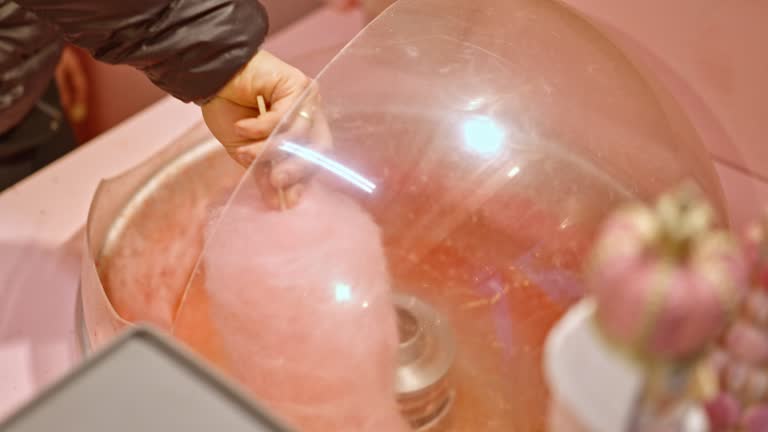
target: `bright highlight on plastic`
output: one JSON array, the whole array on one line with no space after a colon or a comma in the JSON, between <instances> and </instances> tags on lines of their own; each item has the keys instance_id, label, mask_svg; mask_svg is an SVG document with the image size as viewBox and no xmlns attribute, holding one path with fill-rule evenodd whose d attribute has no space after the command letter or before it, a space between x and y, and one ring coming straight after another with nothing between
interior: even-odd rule
<instances>
[{"instance_id":1,"label":"bright highlight on plastic","mask_svg":"<svg viewBox=\"0 0 768 432\"><path fill-rule=\"evenodd\" d=\"M485 116L478 116L466 120L463 125L463 133L466 147L473 152L483 156L493 156L501 150L503 141L505 136L505 131L493 120Z\"/></svg>"},{"instance_id":2,"label":"bright highlight on plastic","mask_svg":"<svg viewBox=\"0 0 768 432\"><path fill-rule=\"evenodd\" d=\"M335 286L335 297L336 301L340 303L343 302L347 302L351 300L351 289L349 285L342 283L337 283Z\"/></svg>"},{"instance_id":3,"label":"bright highlight on plastic","mask_svg":"<svg viewBox=\"0 0 768 432\"><path fill-rule=\"evenodd\" d=\"M292 154L293 154L322 167L341 177L368 193L372 193L376 187L374 183L347 167L329 158L318 152L290 142L286 142L278 148Z\"/></svg>"}]
</instances>

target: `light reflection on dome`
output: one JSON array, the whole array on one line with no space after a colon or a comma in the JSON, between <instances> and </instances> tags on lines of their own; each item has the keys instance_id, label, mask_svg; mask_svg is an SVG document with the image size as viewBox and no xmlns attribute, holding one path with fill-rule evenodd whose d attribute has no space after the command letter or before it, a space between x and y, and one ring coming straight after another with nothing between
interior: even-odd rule
<instances>
[{"instance_id":1,"label":"light reflection on dome","mask_svg":"<svg viewBox=\"0 0 768 432\"><path fill-rule=\"evenodd\" d=\"M278 147L282 150L300 157L312 163L322 167L340 177L370 194L375 190L376 185L372 182L353 170L334 160L318 152L297 144L290 142L285 142Z\"/></svg>"},{"instance_id":2,"label":"light reflection on dome","mask_svg":"<svg viewBox=\"0 0 768 432\"><path fill-rule=\"evenodd\" d=\"M491 157L496 155L502 148L502 144L506 135L506 131L492 119L486 116L478 116L467 119L463 124L463 134L466 148L474 153L482 156Z\"/></svg>"},{"instance_id":3,"label":"light reflection on dome","mask_svg":"<svg viewBox=\"0 0 768 432\"><path fill-rule=\"evenodd\" d=\"M347 302L351 300L351 292L352 292L351 288L348 284L342 283L336 283L334 288L335 290L335 300L340 303Z\"/></svg>"}]
</instances>

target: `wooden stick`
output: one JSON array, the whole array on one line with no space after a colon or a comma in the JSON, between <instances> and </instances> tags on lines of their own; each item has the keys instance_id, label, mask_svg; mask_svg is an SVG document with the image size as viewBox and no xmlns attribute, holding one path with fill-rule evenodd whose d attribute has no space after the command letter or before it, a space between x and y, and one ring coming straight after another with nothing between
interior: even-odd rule
<instances>
[{"instance_id":1,"label":"wooden stick","mask_svg":"<svg viewBox=\"0 0 768 432\"><path fill-rule=\"evenodd\" d=\"M285 211L287 209L285 195L283 188L278 188L278 195L279 203L281 211ZM266 114L267 111L264 97L261 95L257 95L257 102L259 110L259 114L262 115ZM272 160L271 164L274 169L275 164Z\"/></svg>"}]
</instances>

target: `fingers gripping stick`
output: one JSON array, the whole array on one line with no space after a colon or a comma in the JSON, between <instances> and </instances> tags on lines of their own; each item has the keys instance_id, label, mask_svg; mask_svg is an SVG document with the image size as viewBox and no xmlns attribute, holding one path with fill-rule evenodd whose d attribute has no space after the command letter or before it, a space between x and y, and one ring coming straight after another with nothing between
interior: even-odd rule
<instances>
[{"instance_id":1,"label":"fingers gripping stick","mask_svg":"<svg viewBox=\"0 0 768 432\"><path fill-rule=\"evenodd\" d=\"M278 190L278 195L279 203L281 211L285 211L287 207L286 202L284 190L281 186ZM257 95L257 102L259 111L259 115L264 115L267 111L265 101L263 95ZM275 163L273 160L271 163L273 168Z\"/></svg>"}]
</instances>

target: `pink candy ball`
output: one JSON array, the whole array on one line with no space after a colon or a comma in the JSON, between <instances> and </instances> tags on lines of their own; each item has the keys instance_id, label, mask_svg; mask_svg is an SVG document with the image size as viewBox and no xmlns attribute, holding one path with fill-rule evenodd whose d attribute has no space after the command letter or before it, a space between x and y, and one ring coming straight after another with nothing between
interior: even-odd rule
<instances>
[{"instance_id":1,"label":"pink candy ball","mask_svg":"<svg viewBox=\"0 0 768 432\"><path fill-rule=\"evenodd\" d=\"M746 269L740 250L720 232L710 231L696 237L680 240L689 242L685 252L671 253L675 240L663 240L664 232L655 215L650 209L637 206L621 210L608 220L596 244L593 263L589 276L589 286L597 304L597 319L604 333L616 342L633 348L647 355L667 359L678 359L698 353L719 336L729 320L733 307L741 298L746 282Z\"/></svg>"},{"instance_id":2,"label":"pink candy ball","mask_svg":"<svg viewBox=\"0 0 768 432\"><path fill-rule=\"evenodd\" d=\"M621 341L636 342L646 330L647 320L651 313L649 309L655 295L654 289L662 285L667 289L655 317L655 321L640 348L663 357L679 357L694 353L716 337L727 320L727 314L717 293L706 283L684 269L675 269L663 264L648 263L632 268L621 289L606 290L598 297L598 319L605 332L611 337Z\"/></svg>"},{"instance_id":3,"label":"pink candy ball","mask_svg":"<svg viewBox=\"0 0 768 432\"><path fill-rule=\"evenodd\" d=\"M712 401L707 403L705 407L710 423L711 432L727 431L738 425L741 415L741 407L739 402L732 396L726 393L722 393Z\"/></svg>"},{"instance_id":4,"label":"pink candy ball","mask_svg":"<svg viewBox=\"0 0 768 432\"><path fill-rule=\"evenodd\" d=\"M766 235L766 226L768 226L768 212L762 220L748 227L745 238L745 255L751 269L751 281L754 286L764 291L768 291L768 239Z\"/></svg>"},{"instance_id":5,"label":"pink candy ball","mask_svg":"<svg viewBox=\"0 0 768 432\"><path fill-rule=\"evenodd\" d=\"M745 432L768 432L768 404L763 404L751 407L746 412L742 420L742 427Z\"/></svg>"},{"instance_id":6,"label":"pink candy ball","mask_svg":"<svg viewBox=\"0 0 768 432\"><path fill-rule=\"evenodd\" d=\"M765 334L753 326L743 321L739 321L728 330L725 342L727 350L734 356L751 364L763 364L768 361L768 339Z\"/></svg>"},{"instance_id":7,"label":"pink candy ball","mask_svg":"<svg viewBox=\"0 0 768 432\"><path fill-rule=\"evenodd\" d=\"M764 327L768 326L768 294L764 289L759 288L751 290L745 302L745 311L748 318L758 325Z\"/></svg>"}]
</instances>

